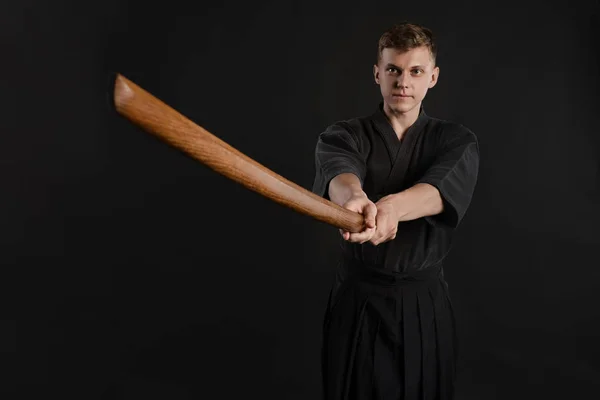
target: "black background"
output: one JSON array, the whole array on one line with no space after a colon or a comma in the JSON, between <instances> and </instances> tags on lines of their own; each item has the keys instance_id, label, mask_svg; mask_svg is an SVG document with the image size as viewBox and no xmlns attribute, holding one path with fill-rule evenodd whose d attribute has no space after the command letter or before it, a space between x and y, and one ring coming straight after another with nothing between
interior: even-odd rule
<instances>
[{"instance_id":1,"label":"black background","mask_svg":"<svg viewBox=\"0 0 600 400\"><path fill-rule=\"evenodd\" d=\"M337 230L271 202L216 173L145 133L113 111L111 80L118 71L250 157L309 190L314 175L313 152L318 134L333 121L372 113L381 98L371 73L379 35L394 23L407 19L430 27L438 36L440 80L424 102L427 114L463 123L478 135L481 152L480 176L473 202L460 228L445 268L457 317L462 346L457 399L567 399L596 397L600 384L599 234L600 214L599 56L600 30L598 2L340 2L208 2L162 1L45 2L39 1L4 1L0 7L2 131L0 138L2 309L0 327L3 398L40 393L78 399L226 399L241 398L316 399L320 392L320 328L337 254Z\"/></svg>"}]
</instances>

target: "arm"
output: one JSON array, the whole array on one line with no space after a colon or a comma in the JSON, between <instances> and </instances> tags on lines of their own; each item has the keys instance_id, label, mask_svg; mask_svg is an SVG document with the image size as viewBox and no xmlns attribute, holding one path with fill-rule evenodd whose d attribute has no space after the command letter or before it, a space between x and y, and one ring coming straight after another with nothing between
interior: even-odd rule
<instances>
[{"instance_id":1,"label":"arm","mask_svg":"<svg viewBox=\"0 0 600 400\"><path fill-rule=\"evenodd\" d=\"M423 218L433 226L440 224L453 229L457 227L469 206L477 179L479 163L479 152L476 138L470 131L463 129L459 131L451 131L452 137L440 153L436 160L413 186L401 192L389 195L378 201L376 222L377 232L373 235L371 242L376 245L395 238L398 227L398 223Z\"/></svg>"},{"instance_id":2,"label":"arm","mask_svg":"<svg viewBox=\"0 0 600 400\"><path fill-rule=\"evenodd\" d=\"M371 238L372 244L377 245L395 239L397 232L399 222L414 220L423 217L440 214L444 210L444 206L441 194L436 187L426 183L418 183L406 190L397 193L388 195L380 199L376 205L377 210L376 219L376 231Z\"/></svg>"},{"instance_id":3,"label":"arm","mask_svg":"<svg viewBox=\"0 0 600 400\"><path fill-rule=\"evenodd\" d=\"M351 233L346 231L340 230L342 237L346 240L353 242L363 243L371 239L375 231L375 219L377 211L377 207L373 202L369 200L366 194L362 189L361 183L358 177L351 173L343 173L336 176L330 181L328 193L331 201L350 210L357 212L364 215L367 228L363 232L357 233Z\"/></svg>"},{"instance_id":4,"label":"arm","mask_svg":"<svg viewBox=\"0 0 600 400\"><path fill-rule=\"evenodd\" d=\"M478 177L479 163L479 149L476 137L473 133L462 126L460 130L452 132L452 137L436 160L415 184L427 184L436 188L441 198L443 205L442 211L423 216L427 222L434 226L441 224L452 229L457 228L470 205Z\"/></svg>"},{"instance_id":5,"label":"arm","mask_svg":"<svg viewBox=\"0 0 600 400\"><path fill-rule=\"evenodd\" d=\"M364 215L366 227L362 232L352 234L346 231L340 230L343 238L351 242L364 243L371 238L375 230L375 216L377 209L374 203L370 201L362 189L362 183L366 174L365 151L361 146L359 138L344 124L336 124L331 126L319 136L315 152L316 173L312 191L320 196L328 197L333 202L347 209Z\"/></svg>"},{"instance_id":6,"label":"arm","mask_svg":"<svg viewBox=\"0 0 600 400\"><path fill-rule=\"evenodd\" d=\"M444 205L439 190L435 187L426 183L417 183L417 184L401 192L390 195L383 198L378 202L378 207L386 206L392 208L393 216L393 220L397 222L403 222L417 219L423 217L431 216L439 214L444 211Z\"/></svg>"},{"instance_id":7,"label":"arm","mask_svg":"<svg viewBox=\"0 0 600 400\"><path fill-rule=\"evenodd\" d=\"M328 194L331 201L341 206L342 206L352 197L364 194L359 178L355 175L351 173L343 173L330 180Z\"/></svg>"},{"instance_id":8,"label":"arm","mask_svg":"<svg viewBox=\"0 0 600 400\"><path fill-rule=\"evenodd\" d=\"M315 176L312 191L318 195L326 198L341 206L347 199L338 198L335 200L331 198L330 184L335 180L343 185L334 187L334 196L339 190L342 198L350 193L342 188L349 183L348 179L357 179L352 181L355 185L348 189L352 192L362 191L362 184L366 175L366 164L365 160L367 149L364 149L359 138L345 124L334 124L326 129L326 131L320 134L315 151Z\"/></svg>"}]
</instances>

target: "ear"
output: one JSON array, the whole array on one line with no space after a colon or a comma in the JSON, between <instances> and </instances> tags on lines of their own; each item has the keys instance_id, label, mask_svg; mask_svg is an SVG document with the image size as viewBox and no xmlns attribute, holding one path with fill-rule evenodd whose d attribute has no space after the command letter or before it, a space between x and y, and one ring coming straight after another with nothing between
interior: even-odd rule
<instances>
[{"instance_id":1,"label":"ear","mask_svg":"<svg viewBox=\"0 0 600 400\"><path fill-rule=\"evenodd\" d=\"M432 73L430 82L428 86L429 88L433 88L437 83L439 75L439 67L436 66L433 70Z\"/></svg>"},{"instance_id":2,"label":"ear","mask_svg":"<svg viewBox=\"0 0 600 400\"><path fill-rule=\"evenodd\" d=\"M375 64L373 67L373 71L374 79L377 84L380 84L379 75L379 70L378 65Z\"/></svg>"}]
</instances>

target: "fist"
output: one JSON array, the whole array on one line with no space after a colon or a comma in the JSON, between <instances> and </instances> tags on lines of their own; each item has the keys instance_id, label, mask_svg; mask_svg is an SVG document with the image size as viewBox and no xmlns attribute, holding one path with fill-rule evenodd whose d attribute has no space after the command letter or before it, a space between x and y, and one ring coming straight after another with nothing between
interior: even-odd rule
<instances>
[{"instance_id":1,"label":"fist","mask_svg":"<svg viewBox=\"0 0 600 400\"><path fill-rule=\"evenodd\" d=\"M362 231L357 233L353 233L340 229L340 232L345 240L355 243L364 243L371 240L376 231L376 225L377 207L372 201L368 199L367 195L363 192L362 194L353 196L343 205L343 208L356 212L364 216L365 222L365 229Z\"/></svg>"},{"instance_id":2,"label":"fist","mask_svg":"<svg viewBox=\"0 0 600 400\"><path fill-rule=\"evenodd\" d=\"M373 245L377 245L395 239L398 228L398 218L391 196L386 196L379 200L376 204L377 211L376 216L376 229L373 235L371 236L370 241Z\"/></svg>"}]
</instances>

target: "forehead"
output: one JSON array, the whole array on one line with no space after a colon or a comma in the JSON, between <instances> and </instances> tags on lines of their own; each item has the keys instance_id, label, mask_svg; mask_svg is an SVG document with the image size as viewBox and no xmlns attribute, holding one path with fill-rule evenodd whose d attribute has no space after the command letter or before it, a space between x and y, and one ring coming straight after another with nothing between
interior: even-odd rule
<instances>
[{"instance_id":1,"label":"forehead","mask_svg":"<svg viewBox=\"0 0 600 400\"><path fill-rule=\"evenodd\" d=\"M406 67L412 65L420 65L425 66L431 64L432 62L431 54L429 50L426 46L421 46L406 51L402 51L394 48L387 48L383 49L380 62L383 64L393 64L399 66Z\"/></svg>"}]
</instances>

